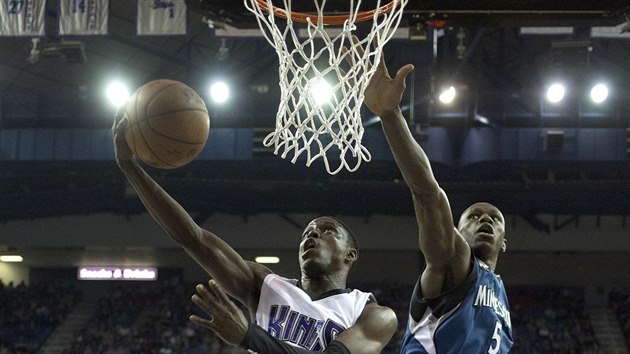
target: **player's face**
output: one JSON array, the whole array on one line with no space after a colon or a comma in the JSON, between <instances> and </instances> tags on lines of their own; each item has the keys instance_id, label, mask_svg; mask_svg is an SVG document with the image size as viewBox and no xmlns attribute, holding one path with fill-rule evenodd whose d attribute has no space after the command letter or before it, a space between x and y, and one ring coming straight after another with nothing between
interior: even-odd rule
<instances>
[{"instance_id":1,"label":"player's face","mask_svg":"<svg viewBox=\"0 0 630 354\"><path fill-rule=\"evenodd\" d=\"M335 220L330 218L322 217L315 219L308 224L303 233L299 249L299 260L302 271L312 275L319 274L326 274L338 271L344 267L345 261L345 255L348 248L346 230Z\"/></svg>"},{"instance_id":2,"label":"player's face","mask_svg":"<svg viewBox=\"0 0 630 354\"><path fill-rule=\"evenodd\" d=\"M462 215L459 222L459 231L469 244L477 256L483 260L487 260L498 256L501 251L505 251L506 244L505 237L505 221L503 216L499 209L488 203L476 203L467 209Z\"/></svg>"}]
</instances>

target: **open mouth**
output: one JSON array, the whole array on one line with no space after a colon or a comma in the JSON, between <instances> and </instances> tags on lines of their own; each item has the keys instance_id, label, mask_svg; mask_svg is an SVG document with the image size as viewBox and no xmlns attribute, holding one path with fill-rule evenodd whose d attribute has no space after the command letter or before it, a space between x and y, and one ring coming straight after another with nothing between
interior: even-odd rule
<instances>
[{"instance_id":1,"label":"open mouth","mask_svg":"<svg viewBox=\"0 0 630 354\"><path fill-rule=\"evenodd\" d=\"M309 239L304 242L303 251L305 252L316 247L317 243L318 242L314 239Z\"/></svg>"},{"instance_id":2,"label":"open mouth","mask_svg":"<svg viewBox=\"0 0 630 354\"><path fill-rule=\"evenodd\" d=\"M494 233L494 231L491 225L486 223L484 223L478 228L477 233L481 233L492 234Z\"/></svg>"}]
</instances>

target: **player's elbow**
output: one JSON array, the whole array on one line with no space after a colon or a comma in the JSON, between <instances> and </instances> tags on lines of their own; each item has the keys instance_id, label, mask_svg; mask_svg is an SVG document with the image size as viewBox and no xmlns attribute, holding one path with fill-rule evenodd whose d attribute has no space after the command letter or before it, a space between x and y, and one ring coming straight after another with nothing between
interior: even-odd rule
<instances>
[{"instance_id":1,"label":"player's elbow","mask_svg":"<svg viewBox=\"0 0 630 354\"><path fill-rule=\"evenodd\" d=\"M392 336L393 337L397 330L398 326L398 321L396 313L391 309L389 309L389 315L384 319L385 325L384 332L389 334L390 340Z\"/></svg>"},{"instance_id":2,"label":"player's elbow","mask_svg":"<svg viewBox=\"0 0 630 354\"><path fill-rule=\"evenodd\" d=\"M382 335L381 339L385 344L390 341L397 329L398 325L398 321L397 316L393 309L384 306L378 314L378 318L374 323L380 323L381 327L378 332Z\"/></svg>"},{"instance_id":3,"label":"player's elbow","mask_svg":"<svg viewBox=\"0 0 630 354\"><path fill-rule=\"evenodd\" d=\"M421 205L425 207L431 207L438 204L441 200L445 194L441 187L436 182L434 183L418 185L409 185L412 194L414 199Z\"/></svg>"},{"instance_id":4,"label":"player's elbow","mask_svg":"<svg viewBox=\"0 0 630 354\"><path fill-rule=\"evenodd\" d=\"M196 224L192 224L185 227L180 230L171 232L171 236L175 242L176 242L182 247L188 249L193 249L204 243L204 238L206 238L202 229Z\"/></svg>"}]
</instances>

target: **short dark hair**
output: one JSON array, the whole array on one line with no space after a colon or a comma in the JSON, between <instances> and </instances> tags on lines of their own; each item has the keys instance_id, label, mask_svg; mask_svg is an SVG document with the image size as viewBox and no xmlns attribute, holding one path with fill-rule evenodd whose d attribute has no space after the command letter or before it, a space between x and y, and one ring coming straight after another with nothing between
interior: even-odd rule
<instances>
[{"instance_id":1,"label":"short dark hair","mask_svg":"<svg viewBox=\"0 0 630 354\"><path fill-rule=\"evenodd\" d=\"M348 237L348 242L351 248L354 248L358 253L359 249L359 242L357 237L355 233L346 224L339 220L336 221L346 230Z\"/></svg>"},{"instance_id":2,"label":"short dark hair","mask_svg":"<svg viewBox=\"0 0 630 354\"><path fill-rule=\"evenodd\" d=\"M337 223L346 231L347 235L347 242L349 243L350 247L355 249L355 250L359 251L359 243L357 238L355 234L345 223L338 219L332 216L324 215L326 216L322 216L319 218L327 218L333 220Z\"/></svg>"},{"instance_id":3,"label":"short dark hair","mask_svg":"<svg viewBox=\"0 0 630 354\"><path fill-rule=\"evenodd\" d=\"M347 237L347 242L350 247L356 250L357 255L357 259L351 264L350 270L352 270L357 262L358 261L359 247L359 243L355 233L346 224L340 220L334 217L330 216L321 216L324 218L328 218L335 221L338 224L346 231Z\"/></svg>"}]
</instances>

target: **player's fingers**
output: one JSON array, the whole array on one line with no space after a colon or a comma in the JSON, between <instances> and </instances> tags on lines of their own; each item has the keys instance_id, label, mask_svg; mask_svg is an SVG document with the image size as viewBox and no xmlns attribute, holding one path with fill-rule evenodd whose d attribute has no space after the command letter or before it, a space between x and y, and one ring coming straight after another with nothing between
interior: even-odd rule
<instances>
[{"instance_id":1,"label":"player's fingers","mask_svg":"<svg viewBox=\"0 0 630 354\"><path fill-rule=\"evenodd\" d=\"M199 299L202 300L211 313L216 313L220 311L224 301L223 298L227 300L227 296L223 294L215 280L210 280L208 283L208 288L200 284L197 287L198 294L201 298Z\"/></svg>"},{"instance_id":2,"label":"player's fingers","mask_svg":"<svg viewBox=\"0 0 630 354\"><path fill-rule=\"evenodd\" d=\"M352 35L351 40L352 38L353 45L355 49L359 54L361 57L364 55L364 48L361 46L360 41L356 35Z\"/></svg>"},{"instance_id":3,"label":"player's fingers","mask_svg":"<svg viewBox=\"0 0 630 354\"><path fill-rule=\"evenodd\" d=\"M118 125L123 119L126 115L125 116L126 110L126 104L124 104L117 108L116 112L114 116L113 128L117 128Z\"/></svg>"},{"instance_id":4,"label":"player's fingers","mask_svg":"<svg viewBox=\"0 0 630 354\"><path fill-rule=\"evenodd\" d=\"M349 51L347 48L343 47L342 50L346 56L345 58L350 66L351 71L354 71L349 79L351 80L351 84L354 85L354 77L358 77L362 74L361 65L357 66L354 59L363 57L364 53L364 49L360 42L359 38L355 35L351 35L351 39L353 43L353 52ZM371 66L367 61L364 69L368 72L370 70ZM348 72L343 71L345 77ZM356 56L352 54L356 52Z\"/></svg>"},{"instance_id":5,"label":"player's fingers","mask_svg":"<svg viewBox=\"0 0 630 354\"><path fill-rule=\"evenodd\" d=\"M372 42L372 45L374 49L378 48L380 43L379 38L378 36L374 36L374 38Z\"/></svg>"},{"instance_id":6,"label":"player's fingers","mask_svg":"<svg viewBox=\"0 0 630 354\"><path fill-rule=\"evenodd\" d=\"M190 321L205 328L210 329L214 329L214 319L209 320L201 318L195 315L191 315L189 318Z\"/></svg>"},{"instance_id":7,"label":"player's fingers","mask_svg":"<svg viewBox=\"0 0 630 354\"><path fill-rule=\"evenodd\" d=\"M348 76L346 71L340 68L339 69L340 73L341 71L341 76L343 80L349 82L350 85L353 86L355 85L355 81L354 76Z\"/></svg>"},{"instance_id":8,"label":"player's fingers","mask_svg":"<svg viewBox=\"0 0 630 354\"><path fill-rule=\"evenodd\" d=\"M351 51L345 46L341 47L340 51L341 50L343 58L351 68L356 68L356 58L363 56L363 48L358 43L358 38L353 34L352 39L353 45L352 43L353 50ZM355 55L356 52L359 55Z\"/></svg>"},{"instance_id":9,"label":"player's fingers","mask_svg":"<svg viewBox=\"0 0 630 354\"><path fill-rule=\"evenodd\" d=\"M117 126L119 119L119 112L120 108L119 108L114 115L113 124L112 129L115 129Z\"/></svg>"},{"instance_id":10,"label":"player's fingers","mask_svg":"<svg viewBox=\"0 0 630 354\"><path fill-rule=\"evenodd\" d=\"M342 48L341 46L341 51L343 59L351 66L353 66L354 61L351 54L348 49L347 47L343 46Z\"/></svg>"},{"instance_id":11,"label":"player's fingers","mask_svg":"<svg viewBox=\"0 0 630 354\"><path fill-rule=\"evenodd\" d=\"M196 294L191 297L192 302L205 312L210 315L214 312L214 309L211 302L207 301L203 299L197 294Z\"/></svg>"},{"instance_id":12,"label":"player's fingers","mask_svg":"<svg viewBox=\"0 0 630 354\"><path fill-rule=\"evenodd\" d=\"M112 132L114 133L118 130L118 126L120 121L120 119L117 113L116 113L114 117L112 128Z\"/></svg>"},{"instance_id":13,"label":"player's fingers","mask_svg":"<svg viewBox=\"0 0 630 354\"><path fill-rule=\"evenodd\" d=\"M129 121L126 116L125 114L124 116L116 118L114 123L113 130L114 136L122 136L122 132L126 131L129 125Z\"/></svg>"},{"instance_id":14,"label":"player's fingers","mask_svg":"<svg viewBox=\"0 0 630 354\"><path fill-rule=\"evenodd\" d=\"M210 301L212 297L212 295L208 290L203 284L198 284L195 288L197 292L197 295L201 297L204 301Z\"/></svg>"},{"instance_id":15,"label":"player's fingers","mask_svg":"<svg viewBox=\"0 0 630 354\"><path fill-rule=\"evenodd\" d=\"M219 285L216 281L212 280L209 283L209 288L214 298L214 302L210 305L214 306L214 308L210 310L214 313L221 314L221 315L228 314L228 316L237 314L241 311L235 303L231 300L227 294Z\"/></svg>"},{"instance_id":16,"label":"player's fingers","mask_svg":"<svg viewBox=\"0 0 630 354\"><path fill-rule=\"evenodd\" d=\"M414 70L414 66L411 64L407 64L399 69L396 75L395 79L396 83L400 85L404 85L405 84L405 80L409 73Z\"/></svg>"},{"instance_id":17,"label":"player's fingers","mask_svg":"<svg viewBox=\"0 0 630 354\"><path fill-rule=\"evenodd\" d=\"M213 279L211 279L208 284L209 284L209 288L212 293L217 301L218 302L225 304L232 303L232 302L227 295L224 290L220 288L219 284Z\"/></svg>"},{"instance_id":18,"label":"player's fingers","mask_svg":"<svg viewBox=\"0 0 630 354\"><path fill-rule=\"evenodd\" d=\"M206 296L202 298L199 294L193 295L193 302L198 306L204 311L214 317L215 317L215 314L224 312L223 306L217 299L215 295L209 292L203 296Z\"/></svg>"},{"instance_id":19,"label":"player's fingers","mask_svg":"<svg viewBox=\"0 0 630 354\"><path fill-rule=\"evenodd\" d=\"M389 76L389 74L386 65L385 66L384 54L382 51L381 54L378 58L377 69L375 70L383 73Z\"/></svg>"}]
</instances>

